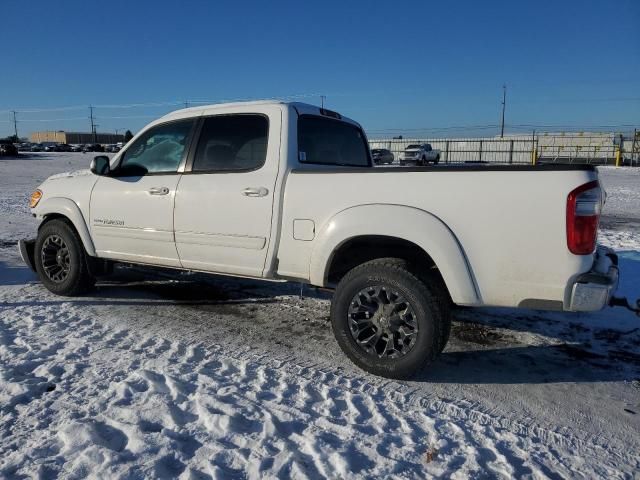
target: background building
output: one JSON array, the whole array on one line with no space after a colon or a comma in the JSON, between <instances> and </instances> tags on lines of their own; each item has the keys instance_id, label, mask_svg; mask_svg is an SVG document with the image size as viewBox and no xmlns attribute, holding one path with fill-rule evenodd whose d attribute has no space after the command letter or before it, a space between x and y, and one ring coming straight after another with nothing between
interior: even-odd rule
<instances>
[{"instance_id":1,"label":"background building","mask_svg":"<svg viewBox=\"0 0 640 480\"><path fill-rule=\"evenodd\" d=\"M42 131L38 132L33 132L30 136L30 141L33 143L54 142L58 143L75 144L88 144L93 143L108 144L112 144L120 142L124 142L124 135L120 134L100 133L95 134L87 132L46 131Z\"/></svg>"}]
</instances>

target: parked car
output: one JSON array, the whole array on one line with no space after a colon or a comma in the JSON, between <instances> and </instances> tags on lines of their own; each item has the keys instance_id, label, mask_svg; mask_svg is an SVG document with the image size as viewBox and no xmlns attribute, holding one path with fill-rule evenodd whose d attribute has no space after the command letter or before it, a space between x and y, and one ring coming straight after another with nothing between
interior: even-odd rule
<instances>
[{"instance_id":1,"label":"parked car","mask_svg":"<svg viewBox=\"0 0 640 480\"><path fill-rule=\"evenodd\" d=\"M409 145L404 151L399 163L402 165L412 164L413 165L425 165L429 162L433 162L434 164L438 164L440 159L440 150L432 148L431 144L426 143L424 144L415 144Z\"/></svg>"},{"instance_id":2,"label":"parked car","mask_svg":"<svg viewBox=\"0 0 640 480\"><path fill-rule=\"evenodd\" d=\"M377 165L386 164L392 164L394 160L394 155L390 150L386 149L372 149L371 151L373 163Z\"/></svg>"},{"instance_id":3,"label":"parked car","mask_svg":"<svg viewBox=\"0 0 640 480\"><path fill-rule=\"evenodd\" d=\"M107 144L109 145L104 145L104 151L106 152L113 153L117 153L120 149L120 147L118 145L114 144Z\"/></svg>"},{"instance_id":4,"label":"parked car","mask_svg":"<svg viewBox=\"0 0 640 480\"><path fill-rule=\"evenodd\" d=\"M17 150L20 152L27 152L31 151L32 145L33 144L27 143L20 143L18 144L17 145Z\"/></svg>"},{"instance_id":5,"label":"parked car","mask_svg":"<svg viewBox=\"0 0 640 480\"><path fill-rule=\"evenodd\" d=\"M104 152L104 147L100 144L95 143L97 144L88 144L84 146L83 151L84 152Z\"/></svg>"},{"instance_id":6,"label":"parked car","mask_svg":"<svg viewBox=\"0 0 640 480\"><path fill-rule=\"evenodd\" d=\"M59 144L58 144L54 147L54 151L59 152L71 152L72 150L71 146L65 143L61 143Z\"/></svg>"},{"instance_id":7,"label":"parked car","mask_svg":"<svg viewBox=\"0 0 640 480\"><path fill-rule=\"evenodd\" d=\"M43 151L43 146L40 144L35 143L37 144L32 144L30 150L32 152L39 152Z\"/></svg>"},{"instance_id":8,"label":"parked car","mask_svg":"<svg viewBox=\"0 0 640 480\"><path fill-rule=\"evenodd\" d=\"M437 357L448 341L451 324L450 305L516 307L580 312L598 310L608 304L617 287L618 261L614 251L596 245L598 223L604 197L596 168L590 165L459 165L423 170L374 168L365 134L359 124L332 111L300 103L265 101L204 106L170 113L148 125L115 157L95 156L88 170L55 175L44 181L31 196L30 212L41 221L35 239L18 242L22 257L52 293L71 296L87 291L118 262L269 280L302 282L334 290L330 319L338 343L349 358L368 372L394 378L407 378Z\"/></svg>"},{"instance_id":9,"label":"parked car","mask_svg":"<svg viewBox=\"0 0 640 480\"><path fill-rule=\"evenodd\" d=\"M17 156L18 154L18 150L16 146L11 142L7 140L0 140L0 156Z\"/></svg>"},{"instance_id":10,"label":"parked car","mask_svg":"<svg viewBox=\"0 0 640 480\"><path fill-rule=\"evenodd\" d=\"M55 152L58 144L53 142L44 142L42 143L43 149L43 151L48 152Z\"/></svg>"},{"instance_id":11,"label":"parked car","mask_svg":"<svg viewBox=\"0 0 640 480\"><path fill-rule=\"evenodd\" d=\"M83 146L78 144L74 144L70 145L70 151L73 152L81 152L83 148Z\"/></svg>"}]
</instances>

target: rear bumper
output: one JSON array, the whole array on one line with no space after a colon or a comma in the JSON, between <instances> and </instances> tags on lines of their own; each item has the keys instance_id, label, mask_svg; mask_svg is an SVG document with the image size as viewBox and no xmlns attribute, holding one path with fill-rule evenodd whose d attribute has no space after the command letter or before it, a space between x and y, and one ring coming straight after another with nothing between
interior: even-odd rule
<instances>
[{"instance_id":1,"label":"rear bumper","mask_svg":"<svg viewBox=\"0 0 640 480\"><path fill-rule=\"evenodd\" d=\"M35 240L18 240L18 247L20 255L23 261L32 271L36 272L34 260Z\"/></svg>"},{"instance_id":2,"label":"rear bumper","mask_svg":"<svg viewBox=\"0 0 640 480\"><path fill-rule=\"evenodd\" d=\"M578 276L571 287L571 292L568 310L577 312L592 311L597 311L609 304L609 300L614 294L617 288L619 276L618 258L612 249L604 247L598 247L594 263L591 270Z\"/></svg>"}]
</instances>

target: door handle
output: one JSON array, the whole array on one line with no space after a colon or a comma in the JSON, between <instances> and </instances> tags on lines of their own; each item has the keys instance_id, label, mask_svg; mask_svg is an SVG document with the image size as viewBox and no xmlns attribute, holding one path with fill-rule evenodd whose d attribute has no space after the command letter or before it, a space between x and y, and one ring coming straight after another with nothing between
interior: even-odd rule
<instances>
[{"instance_id":1,"label":"door handle","mask_svg":"<svg viewBox=\"0 0 640 480\"><path fill-rule=\"evenodd\" d=\"M249 188L245 188L242 192L243 195L251 197L262 197L266 196L269 192L268 188L262 187L257 187L259 188L253 187L247 187Z\"/></svg>"},{"instance_id":2,"label":"door handle","mask_svg":"<svg viewBox=\"0 0 640 480\"><path fill-rule=\"evenodd\" d=\"M169 192L169 188L165 187L151 187L148 191L149 194L154 195L167 195Z\"/></svg>"}]
</instances>

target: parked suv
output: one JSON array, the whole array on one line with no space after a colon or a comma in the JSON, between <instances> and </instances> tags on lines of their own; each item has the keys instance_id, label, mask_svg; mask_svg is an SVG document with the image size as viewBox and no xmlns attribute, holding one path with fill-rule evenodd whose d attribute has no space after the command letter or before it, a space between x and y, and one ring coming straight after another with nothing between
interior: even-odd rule
<instances>
[{"instance_id":1,"label":"parked suv","mask_svg":"<svg viewBox=\"0 0 640 480\"><path fill-rule=\"evenodd\" d=\"M392 164L394 160L394 155L390 150L386 149L372 149L371 151L373 163L377 165L386 164Z\"/></svg>"},{"instance_id":2,"label":"parked suv","mask_svg":"<svg viewBox=\"0 0 640 480\"><path fill-rule=\"evenodd\" d=\"M18 154L18 150L16 146L11 142L7 140L0 140L0 156L17 156Z\"/></svg>"}]
</instances>

